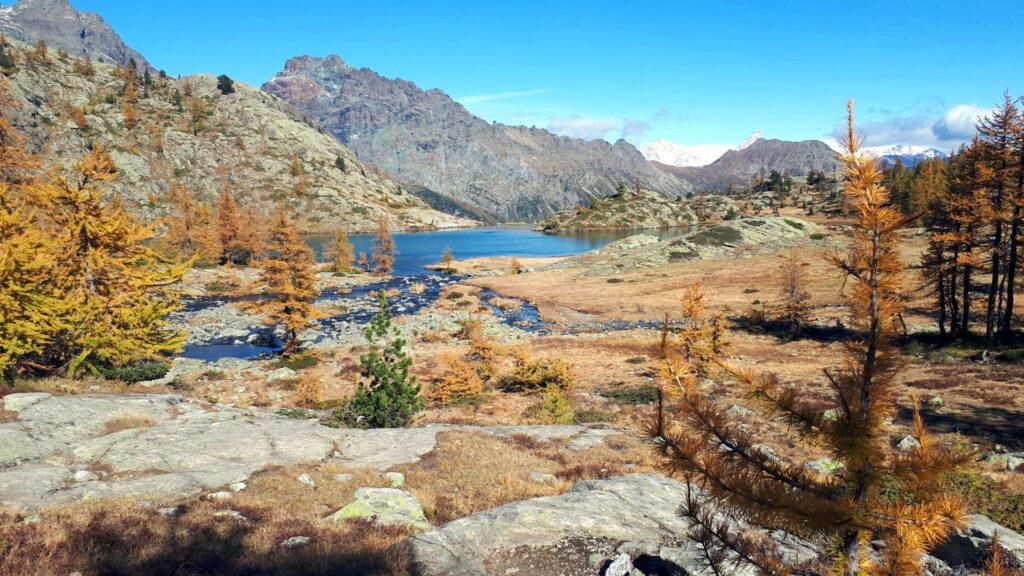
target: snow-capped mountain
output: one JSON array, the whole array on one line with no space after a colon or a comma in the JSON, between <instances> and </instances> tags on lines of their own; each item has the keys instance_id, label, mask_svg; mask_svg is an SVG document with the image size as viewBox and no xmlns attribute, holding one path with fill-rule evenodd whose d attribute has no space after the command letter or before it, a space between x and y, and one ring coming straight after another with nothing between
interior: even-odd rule
<instances>
[{"instance_id":1,"label":"snow-capped mountain","mask_svg":"<svg viewBox=\"0 0 1024 576\"><path fill-rule=\"evenodd\" d=\"M904 167L911 168L915 166L923 160L937 158L946 159L950 156L946 152L930 146L893 144L894 145L870 146L863 147L862 151L869 153L878 158L883 166L892 166L898 159ZM841 152L842 148L835 139L829 139L825 141L832 149Z\"/></svg>"},{"instance_id":2,"label":"snow-capped mountain","mask_svg":"<svg viewBox=\"0 0 1024 576\"><path fill-rule=\"evenodd\" d=\"M709 144L687 145L679 144L663 139L637 145L638 149L647 160L674 166L702 166L710 164L719 158L727 151L744 149L763 137L763 133L760 129L750 134L740 145L730 144Z\"/></svg>"}]
</instances>

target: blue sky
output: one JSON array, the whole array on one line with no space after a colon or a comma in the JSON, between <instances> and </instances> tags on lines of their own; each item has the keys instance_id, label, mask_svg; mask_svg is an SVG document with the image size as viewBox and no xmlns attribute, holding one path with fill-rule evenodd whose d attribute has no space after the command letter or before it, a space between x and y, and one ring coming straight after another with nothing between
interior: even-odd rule
<instances>
[{"instance_id":1,"label":"blue sky","mask_svg":"<svg viewBox=\"0 0 1024 576\"><path fill-rule=\"evenodd\" d=\"M846 97L855 97L869 144L925 144L947 147L969 135L972 117L997 103L1004 89L1024 94L1024 2L895 2L829 2L741 1L665 2L522 0L515 2L363 1L296 0L291 2L245 1L71 0L78 9L99 12L131 44L155 64L173 74L224 73L257 86L277 72L291 55L336 53L352 65L411 80L423 88L441 88L484 119L544 127L573 136L614 140L622 135L635 142L665 138L681 144L736 143L757 128L768 137L786 139L826 138L841 121Z\"/></svg>"}]
</instances>

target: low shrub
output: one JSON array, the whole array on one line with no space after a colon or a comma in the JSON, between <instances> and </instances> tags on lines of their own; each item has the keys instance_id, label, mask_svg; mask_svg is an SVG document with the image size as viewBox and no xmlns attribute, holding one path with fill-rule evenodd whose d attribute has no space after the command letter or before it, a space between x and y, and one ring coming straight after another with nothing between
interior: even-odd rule
<instances>
[{"instance_id":1,"label":"low shrub","mask_svg":"<svg viewBox=\"0 0 1024 576\"><path fill-rule=\"evenodd\" d=\"M109 380L116 380L126 382L130 384L163 378L168 372L170 368L168 365L160 363L143 363L123 366L118 366L100 367L98 370L101 376Z\"/></svg>"},{"instance_id":2,"label":"low shrub","mask_svg":"<svg viewBox=\"0 0 1024 576\"><path fill-rule=\"evenodd\" d=\"M457 338L473 341L483 338L486 326L483 318L471 316L456 321L459 327L453 335Z\"/></svg>"},{"instance_id":3,"label":"low shrub","mask_svg":"<svg viewBox=\"0 0 1024 576\"><path fill-rule=\"evenodd\" d=\"M274 363L275 368L288 368L294 370L299 370L312 367L318 365L320 360L317 356L306 353L283 356Z\"/></svg>"},{"instance_id":4,"label":"low shrub","mask_svg":"<svg viewBox=\"0 0 1024 576\"><path fill-rule=\"evenodd\" d=\"M692 243L705 246L720 246L740 242L743 237L740 231L730 226L716 226L694 234L689 239Z\"/></svg>"},{"instance_id":5,"label":"low shrub","mask_svg":"<svg viewBox=\"0 0 1024 576\"><path fill-rule=\"evenodd\" d=\"M647 356L634 356L626 359L627 363L636 365L645 363L647 360Z\"/></svg>"},{"instance_id":6,"label":"low shrub","mask_svg":"<svg viewBox=\"0 0 1024 576\"><path fill-rule=\"evenodd\" d=\"M827 238L827 234L821 233L813 233L808 236L813 240L822 240L826 238Z\"/></svg>"},{"instance_id":7,"label":"low shrub","mask_svg":"<svg viewBox=\"0 0 1024 576\"><path fill-rule=\"evenodd\" d=\"M538 414L542 421L548 424L571 424L574 420L574 415L571 405L562 388L557 384L553 382L547 385L544 391L544 397L538 411Z\"/></svg>"},{"instance_id":8,"label":"low shrub","mask_svg":"<svg viewBox=\"0 0 1024 576\"><path fill-rule=\"evenodd\" d=\"M609 278L608 280L607 278L607 283L612 284L616 284L621 283L624 281L620 278Z\"/></svg>"},{"instance_id":9,"label":"low shrub","mask_svg":"<svg viewBox=\"0 0 1024 576\"><path fill-rule=\"evenodd\" d=\"M428 400L439 405L449 405L473 402L483 394L483 380L474 366L454 353L448 353L440 356L438 360L446 366L446 372L443 378L437 381L425 393Z\"/></svg>"},{"instance_id":10,"label":"low shrub","mask_svg":"<svg viewBox=\"0 0 1024 576\"><path fill-rule=\"evenodd\" d=\"M996 356L997 361L1015 363L1024 362L1024 348L1017 348L1015 349L1009 349L999 352Z\"/></svg>"},{"instance_id":11,"label":"low shrub","mask_svg":"<svg viewBox=\"0 0 1024 576\"><path fill-rule=\"evenodd\" d=\"M445 298L449 300L458 300L463 298L464 294L460 292L456 291L451 291L446 294Z\"/></svg>"},{"instance_id":12,"label":"low shrub","mask_svg":"<svg viewBox=\"0 0 1024 576\"><path fill-rule=\"evenodd\" d=\"M635 388L628 388L616 390L610 390L599 392L602 396L611 400L622 403L635 405L650 404L657 402L659 395L659 390L657 386L648 385Z\"/></svg>"},{"instance_id":13,"label":"low shrub","mask_svg":"<svg viewBox=\"0 0 1024 576\"><path fill-rule=\"evenodd\" d=\"M524 353L520 352L514 356L514 365L511 371L501 376L500 381L500 388L509 392L515 392L544 390L552 386L562 389L570 388L575 383L575 376L567 363L560 359L531 358Z\"/></svg>"},{"instance_id":14,"label":"low shrub","mask_svg":"<svg viewBox=\"0 0 1024 576\"><path fill-rule=\"evenodd\" d=\"M302 406L317 406L322 400L323 387L320 378L312 375L304 375L295 383L294 388L296 395L295 403Z\"/></svg>"},{"instance_id":15,"label":"low shrub","mask_svg":"<svg viewBox=\"0 0 1024 576\"><path fill-rule=\"evenodd\" d=\"M573 419L573 423L580 424L585 424L611 422L614 421L614 415L597 409L587 409L576 412Z\"/></svg>"}]
</instances>

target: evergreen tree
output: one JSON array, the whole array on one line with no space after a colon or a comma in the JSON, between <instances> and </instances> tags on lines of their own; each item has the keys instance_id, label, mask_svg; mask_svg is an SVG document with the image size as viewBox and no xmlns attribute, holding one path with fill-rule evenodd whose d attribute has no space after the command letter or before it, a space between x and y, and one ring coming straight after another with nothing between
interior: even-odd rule
<instances>
[{"instance_id":1,"label":"evergreen tree","mask_svg":"<svg viewBox=\"0 0 1024 576\"><path fill-rule=\"evenodd\" d=\"M343 173L347 173L347 169L346 164L344 159L341 155L337 155L335 161L335 167Z\"/></svg>"},{"instance_id":2,"label":"evergreen tree","mask_svg":"<svg viewBox=\"0 0 1024 576\"><path fill-rule=\"evenodd\" d=\"M338 231L330 247L330 252L332 263L332 269L337 273L346 274L352 272L355 255L353 246L344 232Z\"/></svg>"},{"instance_id":3,"label":"evergreen tree","mask_svg":"<svg viewBox=\"0 0 1024 576\"><path fill-rule=\"evenodd\" d=\"M406 343L396 328L392 326L392 313L385 294L381 291L378 295L378 311L364 331L371 348L368 353L360 356L360 381L354 396L348 406L350 417L356 425L367 427L400 427L408 425L416 413L422 409L423 403L419 395L420 389L415 377L408 374L413 361L405 351Z\"/></svg>"},{"instance_id":4,"label":"evergreen tree","mask_svg":"<svg viewBox=\"0 0 1024 576\"><path fill-rule=\"evenodd\" d=\"M831 573L853 576L864 574L915 575L922 573L925 553L963 522L963 505L942 489L942 475L971 459L971 452L941 447L927 432L918 414L914 421L918 446L905 453L890 448L887 419L895 412L894 378L899 366L892 344L901 303L901 263L898 258L899 231L904 221L883 187L877 161L860 153L860 140L853 130L853 105L851 100L844 164L847 170L846 195L855 213L854 236L847 253L829 252L827 259L854 282L849 306L862 340L846 343L846 358L841 369L825 371L834 395L828 417L797 388L783 385L775 375L761 375L727 363L715 346L712 333L698 334L695 343L681 340L665 364L671 385L670 408L661 403L649 433L672 470L685 473L705 487L711 499L689 494L681 510L695 525L689 536L698 543L713 574L724 574L726 563L752 564L763 574L788 574L792 571L771 539L758 537L743 527L753 525L784 530L835 544L826 557L834 563ZM751 400L764 408L767 416L779 415L811 442L825 445L839 465L831 475L816 474L798 462L788 462L758 447L755 435L701 388L700 367L721 366L744 386ZM889 481L907 492L907 499L894 502L882 490ZM668 422L668 409L675 409L678 422ZM881 541L885 547L873 549L874 541Z\"/></svg>"},{"instance_id":5,"label":"evergreen tree","mask_svg":"<svg viewBox=\"0 0 1024 576\"><path fill-rule=\"evenodd\" d=\"M9 47L6 43L5 39L0 38L0 70L8 73L12 71L16 68L16 63L9 53Z\"/></svg>"},{"instance_id":6,"label":"evergreen tree","mask_svg":"<svg viewBox=\"0 0 1024 576\"><path fill-rule=\"evenodd\" d=\"M387 215L383 214L379 219L372 257L373 267L373 273L382 276L390 274L393 269L395 257L397 253L394 241L391 233L390 224Z\"/></svg>"},{"instance_id":7,"label":"evergreen tree","mask_svg":"<svg viewBox=\"0 0 1024 576\"><path fill-rule=\"evenodd\" d=\"M106 364L120 365L141 360L154 359L180 348L185 336L168 328L167 315L178 307L177 293L167 287L181 278L189 264L172 264L160 257L147 243L152 233L125 211L119 199L104 201L110 183L118 174L109 154L95 143L91 152L74 165L76 178L68 179L55 175L47 182L31 185L32 195L43 205L59 251L53 280L58 293L68 307L65 328L52 338L45 354L45 364L64 367L73 376Z\"/></svg>"},{"instance_id":8,"label":"evergreen tree","mask_svg":"<svg viewBox=\"0 0 1024 576\"><path fill-rule=\"evenodd\" d=\"M221 75L217 77L217 88L223 95L227 95L231 94L235 92L234 83L232 79L226 75Z\"/></svg>"},{"instance_id":9,"label":"evergreen tree","mask_svg":"<svg viewBox=\"0 0 1024 576\"><path fill-rule=\"evenodd\" d=\"M265 314L269 323L283 327L285 331L285 350L289 353L299 348L298 333L311 325L314 312L313 307L317 294L315 282L313 251L303 242L294 226L281 208L273 219L267 245L267 255L260 263L262 270L261 279L270 297L258 303L256 308Z\"/></svg>"}]
</instances>

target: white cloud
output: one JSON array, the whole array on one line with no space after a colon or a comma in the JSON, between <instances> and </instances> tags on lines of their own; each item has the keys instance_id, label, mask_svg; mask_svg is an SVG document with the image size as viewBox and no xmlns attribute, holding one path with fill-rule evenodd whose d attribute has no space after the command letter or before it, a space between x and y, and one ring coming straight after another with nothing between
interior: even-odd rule
<instances>
[{"instance_id":1,"label":"white cloud","mask_svg":"<svg viewBox=\"0 0 1024 576\"><path fill-rule=\"evenodd\" d=\"M619 130L621 122L616 119L586 117L574 115L566 118L551 118L546 126L548 130L559 135L588 140L604 138L611 133Z\"/></svg>"},{"instance_id":2,"label":"white cloud","mask_svg":"<svg viewBox=\"0 0 1024 576\"><path fill-rule=\"evenodd\" d=\"M509 91L491 94L463 96L455 100L463 104L472 104L500 100L504 100L521 97L532 96L546 93L551 91L548 89L535 89L523 91Z\"/></svg>"},{"instance_id":3,"label":"white cloud","mask_svg":"<svg viewBox=\"0 0 1024 576\"><path fill-rule=\"evenodd\" d=\"M546 129L559 135L588 140L603 138L610 140L624 139L639 140L651 127L651 122L657 122L660 118L660 112L648 120L629 118L601 118L573 115L566 117L553 117L548 119Z\"/></svg>"},{"instance_id":4,"label":"white cloud","mask_svg":"<svg viewBox=\"0 0 1024 576\"><path fill-rule=\"evenodd\" d=\"M991 109L980 108L973 104L962 104L950 108L933 126L933 132L942 139L965 141L973 137L976 130L975 126L978 119L991 113Z\"/></svg>"},{"instance_id":5,"label":"white cloud","mask_svg":"<svg viewBox=\"0 0 1024 576\"><path fill-rule=\"evenodd\" d=\"M896 116L880 121L859 123L858 130L864 138L866 146L888 146L901 145L933 147L946 152L950 151L972 138L975 133L975 124L979 117L989 114L992 109L982 108L974 104L960 104L950 108L938 116L921 114L910 116ZM845 126L837 126L830 136L839 139L845 132Z\"/></svg>"}]
</instances>

